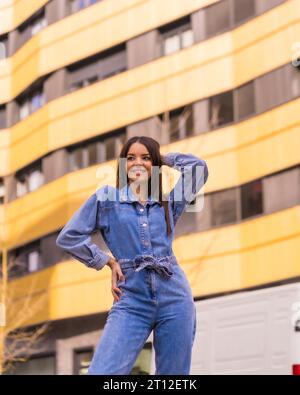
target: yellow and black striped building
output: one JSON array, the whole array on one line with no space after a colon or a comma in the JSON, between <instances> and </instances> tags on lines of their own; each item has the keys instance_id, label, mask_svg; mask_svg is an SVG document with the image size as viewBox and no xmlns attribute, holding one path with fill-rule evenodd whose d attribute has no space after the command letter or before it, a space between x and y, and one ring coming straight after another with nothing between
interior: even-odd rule
<instances>
[{"instance_id":1,"label":"yellow and black striped building","mask_svg":"<svg viewBox=\"0 0 300 395\"><path fill-rule=\"evenodd\" d=\"M300 65L292 60L300 44L300 0L17 0L0 0L0 221L1 251L8 250L8 261L17 263L9 273L14 310L21 310L43 298L43 306L22 323L27 327L50 321L51 327L41 350L26 363L16 367L16 372L84 373L89 357L98 340L112 302L110 269L95 272L67 256L54 245L58 233L73 213L99 185L114 184L116 158L124 141L134 135L148 135L160 141L163 153L177 151L196 154L207 161L210 176L205 188L205 206L202 212L185 212L177 226L174 252L188 277L196 300L239 291L300 280ZM151 349L147 343L136 365L136 372L148 372ZM96 236L100 247L108 251L100 237Z\"/></svg>"}]
</instances>

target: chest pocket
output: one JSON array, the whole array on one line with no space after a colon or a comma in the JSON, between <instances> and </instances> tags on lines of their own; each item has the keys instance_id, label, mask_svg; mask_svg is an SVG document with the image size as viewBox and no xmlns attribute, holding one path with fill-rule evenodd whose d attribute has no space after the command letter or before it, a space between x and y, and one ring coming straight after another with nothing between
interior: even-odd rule
<instances>
[{"instance_id":1,"label":"chest pocket","mask_svg":"<svg viewBox=\"0 0 300 395\"><path fill-rule=\"evenodd\" d=\"M135 208L132 204L122 204L114 203L116 204L110 206L108 210L109 223L114 225L114 229L119 230L121 229L117 227L125 228L123 227L128 227L137 226L137 214Z\"/></svg>"},{"instance_id":2,"label":"chest pocket","mask_svg":"<svg viewBox=\"0 0 300 395\"><path fill-rule=\"evenodd\" d=\"M151 206L149 209L149 221L150 227L153 232L160 232L165 233L167 228L165 217L165 211L163 206L155 205L156 206Z\"/></svg>"}]
</instances>

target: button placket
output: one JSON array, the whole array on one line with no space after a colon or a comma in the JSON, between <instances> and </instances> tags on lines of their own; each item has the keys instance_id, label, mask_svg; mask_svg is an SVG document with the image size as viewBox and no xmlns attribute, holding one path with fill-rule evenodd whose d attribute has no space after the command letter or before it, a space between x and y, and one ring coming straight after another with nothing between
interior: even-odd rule
<instances>
[{"instance_id":1,"label":"button placket","mask_svg":"<svg viewBox=\"0 0 300 395\"><path fill-rule=\"evenodd\" d=\"M143 253L149 252L150 242L149 228L148 223L147 212L145 208L139 207L138 210L140 215L139 216L139 229L141 237L141 241Z\"/></svg>"}]
</instances>

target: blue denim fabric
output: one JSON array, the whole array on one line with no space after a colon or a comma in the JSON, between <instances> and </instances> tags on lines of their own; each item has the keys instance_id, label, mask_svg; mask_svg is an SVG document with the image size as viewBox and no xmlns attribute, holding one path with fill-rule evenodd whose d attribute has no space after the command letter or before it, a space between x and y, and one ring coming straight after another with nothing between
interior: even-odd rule
<instances>
[{"instance_id":1,"label":"blue denim fabric","mask_svg":"<svg viewBox=\"0 0 300 395\"><path fill-rule=\"evenodd\" d=\"M91 195L83 205L77 210L58 235L56 244L72 256L89 267L100 270L106 265L110 257L95 244L91 243L91 233L99 229L108 248L116 259L128 258L132 259L139 255L151 255L157 257L162 257L173 254L172 243L174 236L174 228L186 205L193 200L194 196L201 188L208 178L208 169L205 161L191 154L170 153L164 156L166 164L181 171L181 176L170 194L168 203L171 223L172 233L168 236L163 206L153 197L149 197L146 206L141 205L129 186L125 186L119 190L107 184ZM192 174L188 184L193 188L186 194L184 180ZM197 178L194 170L199 165L203 171Z\"/></svg>"},{"instance_id":2,"label":"blue denim fabric","mask_svg":"<svg viewBox=\"0 0 300 395\"><path fill-rule=\"evenodd\" d=\"M154 330L154 345L156 357L156 374L188 374L190 367L192 346L196 328L196 312L190 285L173 252L172 246L175 225L186 207L194 198L208 178L208 169L205 161L193 155L174 152L163 156L166 164L179 170L181 174L178 181L168 197L168 206L172 232L168 235L163 206L151 195L144 207L128 185L120 189L106 185L96 191L75 213L58 235L56 244L72 256L89 267L100 270L106 265L110 257L95 244L91 242L90 234L99 229L106 244L114 257L120 265L126 281L117 282L123 293L119 300L114 302L89 370L89 374L129 374L137 356L152 329ZM202 170L197 175L196 166Z\"/></svg>"},{"instance_id":3,"label":"blue denim fabric","mask_svg":"<svg viewBox=\"0 0 300 395\"><path fill-rule=\"evenodd\" d=\"M134 262L124 264L122 270L126 280L119 280L117 284L123 293L118 301L114 301L113 305L108 314L106 322L88 371L88 375L128 375L132 370L133 366L149 335L153 330L153 344L155 355L155 375L188 375L190 371L193 345L197 326L196 319L196 308L188 279L174 256L170 261L173 274L169 279L159 274L154 270L143 269L139 271L135 270L136 266Z\"/></svg>"}]
</instances>

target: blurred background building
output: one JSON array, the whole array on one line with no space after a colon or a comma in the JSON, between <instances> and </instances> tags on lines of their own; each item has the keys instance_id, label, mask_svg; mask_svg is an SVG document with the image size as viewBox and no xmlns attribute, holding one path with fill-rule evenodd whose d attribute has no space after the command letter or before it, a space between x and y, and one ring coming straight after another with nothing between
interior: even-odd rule
<instances>
[{"instance_id":1,"label":"blurred background building","mask_svg":"<svg viewBox=\"0 0 300 395\"><path fill-rule=\"evenodd\" d=\"M190 282L196 302L225 295L300 281L300 233L299 229L300 177L300 67L292 63L300 33L300 0L52 0L1 0L0 6L0 218L2 263L7 248L9 262L15 263L9 271L9 284L14 291L10 307L19 312L43 298L42 307L30 313L20 324L23 328L33 328L47 322L50 326L41 348L31 354L28 362L16 364L12 373L85 374L112 301L110 268L97 272L72 259L55 246L57 234L77 208L101 185L114 183L114 174L108 166L115 168L117 156L124 141L133 135L147 135L159 140L163 153L178 151L196 154L207 161L211 173L205 188L205 206L202 212L185 212L177 225L174 251ZM137 360L132 373L149 374L153 369L153 352L150 337ZM107 252L100 234L92 237ZM203 351L195 343L194 360ZM196 365L192 373L201 373ZM200 315L197 326L202 331Z\"/></svg>"}]
</instances>

